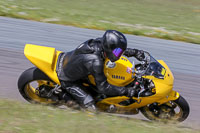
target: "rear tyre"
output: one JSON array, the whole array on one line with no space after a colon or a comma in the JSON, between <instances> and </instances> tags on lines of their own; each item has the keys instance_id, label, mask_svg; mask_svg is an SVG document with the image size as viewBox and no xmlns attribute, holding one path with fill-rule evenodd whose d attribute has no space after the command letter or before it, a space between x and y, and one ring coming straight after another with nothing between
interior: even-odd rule
<instances>
[{"instance_id":1,"label":"rear tyre","mask_svg":"<svg viewBox=\"0 0 200 133\"><path fill-rule=\"evenodd\" d=\"M50 98L41 97L38 90L39 87L43 87L44 89L45 90L49 90L54 88L56 84L47 76L40 70L37 68L35 66L24 71L21 75L18 80L18 88L20 93L23 97L23 98L29 102L33 103L37 103L48 104L57 105L58 103L58 101L55 101ZM43 92L45 93L45 91Z\"/></svg>"},{"instance_id":2,"label":"rear tyre","mask_svg":"<svg viewBox=\"0 0 200 133\"><path fill-rule=\"evenodd\" d=\"M176 121L181 122L185 120L188 116L190 111L189 105L185 99L181 96L176 100L174 101L170 101L167 103L165 103L161 105L151 104L141 108L140 110L144 116L150 120L161 121Z\"/></svg>"}]
</instances>

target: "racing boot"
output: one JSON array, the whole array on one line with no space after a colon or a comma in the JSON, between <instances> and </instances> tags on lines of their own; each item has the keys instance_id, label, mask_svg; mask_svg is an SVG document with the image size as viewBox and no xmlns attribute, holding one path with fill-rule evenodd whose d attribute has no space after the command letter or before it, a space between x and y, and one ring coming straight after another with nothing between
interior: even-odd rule
<instances>
[{"instance_id":1,"label":"racing boot","mask_svg":"<svg viewBox=\"0 0 200 133\"><path fill-rule=\"evenodd\" d=\"M89 102L86 106L85 104L85 109L86 111L94 113L98 113L96 107L92 101L90 104Z\"/></svg>"},{"instance_id":2,"label":"racing boot","mask_svg":"<svg viewBox=\"0 0 200 133\"><path fill-rule=\"evenodd\" d=\"M79 105L86 109L87 109L87 108L92 110L96 110L95 106L94 105L94 100L91 95L90 95L83 90L77 85L67 86L66 83L61 82L62 86L73 98L74 99L79 103Z\"/></svg>"}]
</instances>

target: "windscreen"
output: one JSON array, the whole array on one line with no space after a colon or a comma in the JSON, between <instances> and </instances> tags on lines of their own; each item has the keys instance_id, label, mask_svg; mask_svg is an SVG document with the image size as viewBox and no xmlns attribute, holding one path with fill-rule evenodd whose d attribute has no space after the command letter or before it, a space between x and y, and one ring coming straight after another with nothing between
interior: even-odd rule
<instances>
[{"instance_id":1,"label":"windscreen","mask_svg":"<svg viewBox=\"0 0 200 133\"><path fill-rule=\"evenodd\" d=\"M163 79L166 72L166 69L156 60L151 56L150 55L150 60L149 64L145 73L145 75L151 75L157 77L155 78L159 78Z\"/></svg>"}]
</instances>

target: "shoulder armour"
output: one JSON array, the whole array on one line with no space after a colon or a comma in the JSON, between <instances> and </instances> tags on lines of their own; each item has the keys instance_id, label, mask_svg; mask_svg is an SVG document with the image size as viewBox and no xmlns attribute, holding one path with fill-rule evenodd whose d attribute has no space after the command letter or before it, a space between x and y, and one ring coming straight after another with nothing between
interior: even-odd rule
<instances>
[{"instance_id":1,"label":"shoulder armour","mask_svg":"<svg viewBox=\"0 0 200 133\"><path fill-rule=\"evenodd\" d=\"M75 54L87 54L94 53L95 49L90 45L93 41L93 39L91 39L79 45L75 50Z\"/></svg>"}]
</instances>

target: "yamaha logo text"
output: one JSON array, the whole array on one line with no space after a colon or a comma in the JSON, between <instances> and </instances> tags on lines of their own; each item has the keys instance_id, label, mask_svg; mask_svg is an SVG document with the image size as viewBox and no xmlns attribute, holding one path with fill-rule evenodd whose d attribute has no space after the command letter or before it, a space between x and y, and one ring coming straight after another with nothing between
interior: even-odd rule
<instances>
[{"instance_id":1,"label":"yamaha logo text","mask_svg":"<svg viewBox=\"0 0 200 133\"><path fill-rule=\"evenodd\" d=\"M112 78L118 79L125 80L125 77L123 76L116 75L112 75Z\"/></svg>"}]
</instances>

